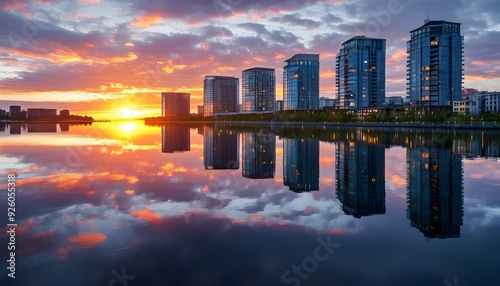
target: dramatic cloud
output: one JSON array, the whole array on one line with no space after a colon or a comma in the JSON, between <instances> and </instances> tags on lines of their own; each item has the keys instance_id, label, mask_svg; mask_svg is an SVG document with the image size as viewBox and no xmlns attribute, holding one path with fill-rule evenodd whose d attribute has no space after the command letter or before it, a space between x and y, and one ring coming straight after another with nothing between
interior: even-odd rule
<instances>
[{"instance_id":1,"label":"dramatic cloud","mask_svg":"<svg viewBox=\"0 0 500 286\"><path fill-rule=\"evenodd\" d=\"M283 61L297 53L319 53L321 62L321 96L335 97L335 57L342 43L357 34L387 39L387 95L405 95L406 45L410 31L422 25L425 18L438 19L460 22L465 40L465 86L486 90L500 90L499 52L500 48L500 20L496 16L500 10L495 0L468 1L396 0L354 1L298 0L277 1L217 0L211 1L137 0L125 3L113 0L58 1L2 1L0 12L0 66L3 72L0 76L0 90L5 101L19 99L36 101L69 99L93 101L97 98L120 98L126 95L145 93L158 94L162 91L183 91L192 93L192 110L201 103L203 77L209 73L240 77L242 70L254 66L265 66L276 69L278 100L281 95ZM96 101L93 110L103 108Z\"/></svg>"}]
</instances>

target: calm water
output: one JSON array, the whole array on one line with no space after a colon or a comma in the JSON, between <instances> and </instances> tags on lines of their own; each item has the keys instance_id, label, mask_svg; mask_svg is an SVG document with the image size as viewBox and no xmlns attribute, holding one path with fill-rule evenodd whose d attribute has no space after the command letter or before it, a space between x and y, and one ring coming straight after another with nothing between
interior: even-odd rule
<instances>
[{"instance_id":1,"label":"calm water","mask_svg":"<svg viewBox=\"0 0 500 286\"><path fill-rule=\"evenodd\" d=\"M16 279L6 279L7 240L6 235L6 180L2 179L0 252L2 285L376 285L500 285L500 187L500 133L496 132L450 130L391 130L262 127L186 126L145 126L140 122L94 124L90 126L38 124L0 124L0 169L2 178L7 178L7 173L17 173L16 220Z\"/></svg>"}]
</instances>

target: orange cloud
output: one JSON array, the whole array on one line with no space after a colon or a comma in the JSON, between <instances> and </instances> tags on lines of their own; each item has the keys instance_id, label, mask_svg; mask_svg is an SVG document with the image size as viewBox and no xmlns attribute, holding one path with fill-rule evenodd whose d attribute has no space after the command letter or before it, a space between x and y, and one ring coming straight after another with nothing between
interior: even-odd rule
<instances>
[{"instance_id":1,"label":"orange cloud","mask_svg":"<svg viewBox=\"0 0 500 286\"><path fill-rule=\"evenodd\" d=\"M156 223L160 221L161 219L160 215L156 213L154 213L147 209L145 209L143 210L131 211L131 214L139 219L144 220L150 222Z\"/></svg>"},{"instance_id":2,"label":"orange cloud","mask_svg":"<svg viewBox=\"0 0 500 286\"><path fill-rule=\"evenodd\" d=\"M88 248L93 247L101 243L107 239L107 236L101 233L84 233L76 236L68 237L68 241L75 244L79 247L84 248Z\"/></svg>"},{"instance_id":3,"label":"orange cloud","mask_svg":"<svg viewBox=\"0 0 500 286\"><path fill-rule=\"evenodd\" d=\"M406 179L398 175L392 175L390 178L390 179L396 186L401 187L406 187Z\"/></svg>"},{"instance_id":4,"label":"orange cloud","mask_svg":"<svg viewBox=\"0 0 500 286\"><path fill-rule=\"evenodd\" d=\"M401 49L399 49L394 52L390 57L388 61L388 64L402 64L405 60L407 57L407 52L405 48Z\"/></svg>"},{"instance_id":5,"label":"orange cloud","mask_svg":"<svg viewBox=\"0 0 500 286\"><path fill-rule=\"evenodd\" d=\"M130 24L130 27L135 28L147 28L156 23L160 22L162 19L162 17L160 15L156 14L152 14L148 15L142 15L138 16L136 20Z\"/></svg>"}]
</instances>

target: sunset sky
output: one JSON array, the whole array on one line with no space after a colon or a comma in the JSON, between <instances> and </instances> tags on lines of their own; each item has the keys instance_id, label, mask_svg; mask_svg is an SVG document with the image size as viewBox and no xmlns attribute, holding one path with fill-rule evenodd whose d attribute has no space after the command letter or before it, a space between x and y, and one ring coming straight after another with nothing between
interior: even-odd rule
<instances>
[{"instance_id":1,"label":"sunset sky","mask_svg":"<svg viewBox=\"0 0 500 286\"><path fill-rule=\"evenodd\" d=\"M362 1L328 0L286 0L282 1L260 0L134 0L130 1L102 0L33 0L29 1L1 0L0 6L0 109L6 109L13 103L21 104L23 108L38 107L69 108L74 113L99 117L140 116L160 116L159 93L163 91L191 92L191 111L196 113L196 106L202 104L203 78L208 74L241 77L241 71L249 67L262 66L276 69L278 99L282 99L282 75L283 61L297 53L320 53L321 77L320 96L335 98L335 58L342 42L356 35L387 39L387 95L405 95L406 44L410 30L418 28L429 14L431 20L444 20L462 23L462 33L465 37L465 87L494 91L500 89L500 7L497 0L466 1L462 0L369 0Z\"/></svg>"}]
</instances>

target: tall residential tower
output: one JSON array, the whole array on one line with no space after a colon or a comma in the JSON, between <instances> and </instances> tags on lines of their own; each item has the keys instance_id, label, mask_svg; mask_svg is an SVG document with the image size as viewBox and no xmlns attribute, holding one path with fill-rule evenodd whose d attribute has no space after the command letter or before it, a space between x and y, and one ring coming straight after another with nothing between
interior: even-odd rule
<instances>
[{"instance_id":1,"label":"tall residential tower","mask_svg":"<svg viewBox=\"0 0 500 286\"><path fill-rule=\"evenodd\" d=\"M218 113L223 113L238 112L238 93L239 79L234 77L220 76L206 76L204 80L204 108L203 113L205 117L214 115Z\"/></svg>"},{"instance_id":2,"label":"tall residential tower","mask_svg":"<svg viewBox=\"0 0 500 286\"><path fill-rule=\"evenodd\" d=\"M296 110L319 109L319 54L298 54L285 61L288 65L284 66L283 81L283 88L284 110Z\"/></svg>"},{"instance_id":3,"label":"tall residential tower","mask_svg":"<svg viewBox=\"0 0 500 286\"><path fill-rule=\"evenodd\" d=\"M460 28L461 24L444 21L431 21L427 19L424 25L410 32L411 34L411 40L407 42L407 51L408 55L407 64L407 93L410 98L410 105L422 107L427 106L451 106L453 101L461 100L462 81L463 73L463 57L464 39L461 35Z\"/></svg>"},{"instance_id":4,"label":"tall residential tower","mask_svg":"<svg viewBox=\"0 0 500 286\"><path fill-rule=\"evenodd\" d=\"M385 83L386 39L380 39L368 38L364 36L357 36L348 40L341 45L340 51L336 58L336 85L340 108L351 109L374 107L378 107L383 106L385 99Z\"/></svg>"},{"instance_id":5,"label":"tall residential tower","mask_svg":"<svg viewBox=\"0 0 500 286\"><path fill-rule=\"evenodd\" d=\"M245 112L271 111L275 111L275 102L276 98L275 85L275 69L256 67L245 70L242 73L242 111Z\"/></svg>"}]
</instances>

